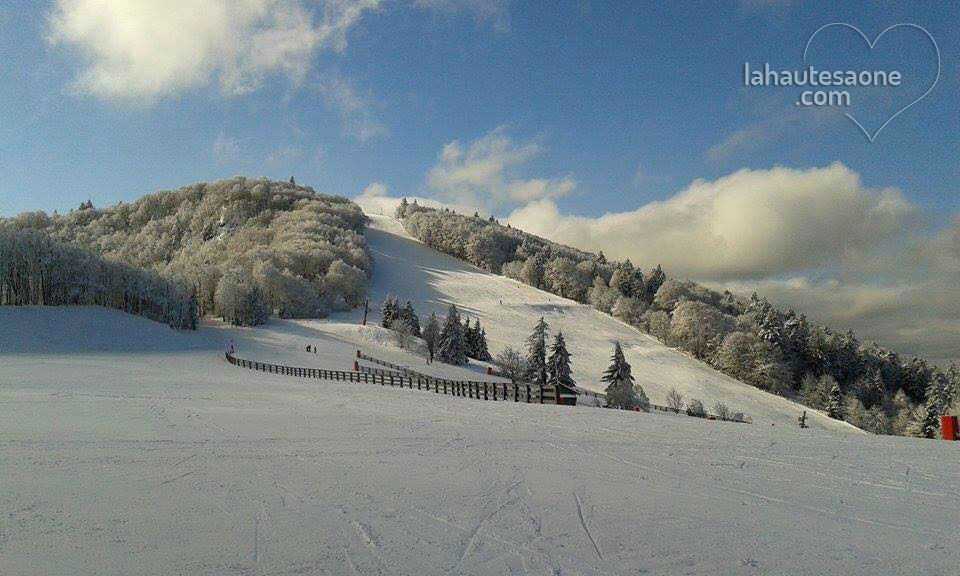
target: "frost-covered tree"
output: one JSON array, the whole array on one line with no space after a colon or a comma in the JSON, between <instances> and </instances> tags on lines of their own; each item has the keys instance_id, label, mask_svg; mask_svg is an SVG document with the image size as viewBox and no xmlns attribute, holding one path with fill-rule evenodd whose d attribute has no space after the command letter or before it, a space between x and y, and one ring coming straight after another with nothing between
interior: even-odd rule
<instances>
[{"instance_id":1,"label":"frost-covered tree","mask_svg":"<svg viewBox=\"0 0 960 576\"><path fill-rule=\"evenodd\" d=\"M215 299L217 313L223 320L235 325L254 326L265 323L269 316L269 312L258 287L247 279L245 275L238 269L229 271L219 282Z\"/></svg>"},{"instance_id":2,"label":"frost-covered tree","mask_svg":"<svg viewBox=\"0 0 960 576\"><path fill-rule=\"evenodd\" d=\"M631 372L631 368L625 357L620 343L616 341L610 365L601 377L601 381L607 383L606 392L607 406L622 409L631 410L638 406L645 410L649 410L649 401L643 391L635 382Z\"/></svg>"},{"instance_id":3,"label":"frost-covered tree","mask_svg":"<svg viewBox=\"0 0 960 576\"><path fill-rule=\"evenodd\" d=\"M563 332L559 330L551 347L551 353L547 365L547 384L551 386L558 387L574 388L576 384L572 377L570 365L570 354L567 349L562 333Z\"/></svg>"},{"instance_id":4,"label":"frost-covered tree","mask_svg":"<svg viewBox=\"0 0 960 576\"><path fill-rule=\"evenodd\" d=\"M920 425L924 438L935 438L940 430L940 416L945 414L951 403L951 384L947 376L938 370L936 371L927 388L922 421Z\"/></svg>"},{"instance_id":5,"label":"frost-covered tree","mask_svg":"<svg viewBox=\"0 0 960 576\"><path fill-rule=\"evenodd\" d=\"M485 330L480 324L479 319L476 320L476 325L473 332L474 336L473 350L474 354L472 357L481 361L491 361L492 359L488 347L486 339Z\"/></svg>"},{"instance_id":6,"label":"frost-covered tree","mask_svg":"<svg viewBox=\"0 0 960 576\"><path fill-rule=\"evenodd\" d=\"M691 353L698 358L706 358L719 346L725 335L732 331L735 319L706 304L698 301L682 300L675 306L672 316L670 338L673 344Z\"/></svg>"},{"instance_id":7,"label":"frost-covered tree","mask_svg":"<svg viewBox=\"0 0 960 576\"><path fill-rule=\"evenodd\" d=\"M427 347L428 353L428 362L432 363L438 348L440 340L441 327L435 313L431 312L427 322L422 331L422 337Z\"/></svg>"},{"instance_id":8,"label":"frost-covered tree","mask_svg":"<svg viewBox=\"0 0 960 576\"><path fill-rule=\"evenodd\" d=\"M324 293L329 296L329 299L336 309L341 307L336 305L341 303L343 308L350 309L362 304L367 290L367 277L365 272L353 265L346 263L341 259L337 259L332 262L323 278Z\"/></svg>"},{"instance_id":9,"label":"frost-covered tree","mask_svg":"<svg viewBox=\"0 0 960 576\"><path fill-rule=\"evenodd\" d=\"M666 398L667 402L667 406L671 408L676 413L678 413L684 409L685 403L684 396L675 388L671 386Z\"/></svg>"},{"instance_id":10,"label":"frost-covered tree","mask_svg":"<svg viewBox=\"0 0 960 576\"><path fill-rule=\"evenodd\" d=\"M462 365L467 364L466 345L463 326L460 319L458 311L455 305L451 304L444 324L440 334L438 351L438 355L441 361L451 364L458 365Z\"/></svg>"},{"instance_id":11,"label":"frost-covered tree","mask_svg":"<svg viewBox=\"0 0 960 576\"><path fill-rule=\"evenodd\" d=\"M405 325L412 336L417 337L421 337L421 330L420 321L410 300L407 300L405 305L399 312L399 320Z\"/></svg>"},{"instance_id":12,"label":"frost-covered tree","mask_svg":"<svg viewBox=\"0 0 960 576\"><path fill-rule=\"evenodd\" d=\"M395 212L395 217L400 220L404 218L409 207L409 203L405 197L401 199L401 200Z\"/></svg>"},{"instance_id":13,"label":"frost-covered tree","mask_svg":"<svg viewBox=\"0 0 960 576\"><path fill-rule=\"evenodd\" d=\"M496 356L495 362L500 369L509 377L512 383L516 384L522 381L526 373L527 366L526 360L520 352L508 346Z\"/></svg>"},{"instance_id":14,"label":"frost-covered tree","mask_svg":"<svg viewBox=\"0 0 960 576\"><path fill-rule=\"evenodd\" d=\"M826 407L827 415L834 419L843 420L846 413L846 407L844 398L839 383L834 382L829 394Z\"/></svg>"},{"instance_id":15,"label":"frost-covered tree","mask_svg":"<svg viewBox=\"0 0 960 576\"><path fill-rule=\"evenodd\" d=\"M395 296L389 296L388 294L381 307L381 311L382 317L381 322L381 326L385 328L391 328L394 324L400 320L400 310L398 300Z\"/></svg>"},{"instance_id":16,"label":"frost-covered tree","mask_svg":"<svg viewBox=\"0 0 960 576\"><path fill-rule=\"evenodd\" d=\"M653 302L655 295L666 280L666 276L659 264L650 274L645 283L643 298L645 302L649 304Z\"/></svg>"},{"instance_id":17,"label":"frost-covered tree","mask_svg":"<svg viewBox=\"0 0 960 576\"><path fill-rule=\"evenodd\" d=\"M835 379L830 375L825 374L819 377L814 376L808 373L804 378L801 385L800 394L800 398L804 404L812 408L820 410L825 410L828 405L831 391L837 383Z\"/></svg>"},{"instance_id":18,"label":"frost-covered tree","mask_svg":"<svg viewBox=\"0 0 960 576\"><path fill-rule=\"evenodd\" d=\"M527 360L526 358L527 370L526 379L533 384L546 384L547 376L547 350L546 339L548 332L549 326L542 316L536 325L532 334L528 337L526 342L527 350Z\"/></svg>"}]
</instances>

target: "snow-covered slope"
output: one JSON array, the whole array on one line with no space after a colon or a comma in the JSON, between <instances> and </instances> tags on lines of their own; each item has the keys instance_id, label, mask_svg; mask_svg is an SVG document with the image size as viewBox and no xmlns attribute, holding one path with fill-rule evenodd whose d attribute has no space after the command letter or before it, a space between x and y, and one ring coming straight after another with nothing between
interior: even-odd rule
<instances>
[{"instance_id":1,"label":"snow-covered slope","mask_svg":"<svg viewBox=\"0 0 960 576\"><path fill-rule=\"evenodd\" d=\"M521 348L539 316L544 316L553 331L562 330L572 354L573 374L579 385L589 389L603 390L600 376L609 363L614 341L619 340L633 369L633 374L653 402L665 404L668 390L674 386L688 398L698 398L709 408L718 400L751 417L758 424L796 427L796 420L805 408L790 401L743 384L607 315L571 300L567 300L504 277L488 273L462 261L431 249L407 234L399 221L386 216L370 215L371 224L367 232L368 243L375 259L371 301L379 304L389 294L412 300L423 320L431 310L442 316L452 301L470 318L479 317L486 329L491 352L495 354L505 346ZM856 429L808 409L808 421L811 426L849 432ZM372 318L379 319L379 310L373 310ZM354 316L341 318L353 320Z\"/></svg>"},{"instance_id":2,"label":"snow-covered slope","mask_svg":"<svg viewBox=\"0 0 960 576\"><path fill-rule=\"evenodd\" d=\"M960 561L958 447L952 443L707 421L672 415L479 401L378 386L305 380L238 369L222 361L223 344L233 338L240 354L301 364L337 362L346 368L354 340L365 338L376 351L377 330L332 323L323 333L312 323L275 322L259 330L206 325L197 333L180 333L143 319L100 308L0 309L0 575L43 575L546 574L954 574ZM451 269L441 268L430 286L444 286ZM300 345L318 343L322 353L309 356Z\"/></svg>"}]
</instances>

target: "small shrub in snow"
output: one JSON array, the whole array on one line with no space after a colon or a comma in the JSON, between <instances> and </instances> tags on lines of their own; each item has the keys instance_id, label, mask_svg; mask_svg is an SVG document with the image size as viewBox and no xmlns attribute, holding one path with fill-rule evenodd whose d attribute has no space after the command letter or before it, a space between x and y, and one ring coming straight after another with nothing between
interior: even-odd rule
<instances>
[{"instance_id":1,"label":"small shrub in snow","mask_svg":"<svg viewBox=\"0 0 960 576\"><path fill-rule=\"evenodd\" d=\"M687 408L686 412L689 416L706 417L706 411L702 403L699 399L691 399L687 404Z\"/></svg>"},{"instance_id":2,"label":"small shrub in snow","mask_svg":"<svg viewBox=\"0 0 960 576\"><path fill-rule=\"evenodd\" d=\"M684 408L685 404L683 395L676 388L672 388L668 391L667 398L667 406L672 409L675 413L679 413Z\"/></svg>"}]
</instances>

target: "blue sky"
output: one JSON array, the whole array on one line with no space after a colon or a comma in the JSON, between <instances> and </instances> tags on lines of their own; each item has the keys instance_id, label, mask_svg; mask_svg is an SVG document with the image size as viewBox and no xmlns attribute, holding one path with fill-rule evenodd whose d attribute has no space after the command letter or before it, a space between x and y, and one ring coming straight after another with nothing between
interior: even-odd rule
<instances>
[{"instance_id":1,"label":"blue sky","mask_svg":"<svg viewBox=\"0 0 960 576\"><path fill-rule=\"evenodd\" d=\"M918 330L901 325L916 309L895 304L921 298L914 290L933 290L924 277L950 251L960 206L960 35L957 3L864 3L747 1L726 3L540 2L421 0L412 1L280 0L165 2L157 0L51 0L0 4L0 216L31 210L67 210L90 198L98 206L136 198L147 192L236 175L295 178L319 191L348 195L420 196L497 214L560 240L633 258L646 267L659 261L679 275L749 288L762 285L785 303L821 308L824 320L876 332L882 340L910 348ZM838 109L797 108L798 87L744 87L743 62L789 70L805 68L802 48L815 30L830 22L849 22L871 38L893 24L908 22L924 27L939 45L942 71L932 92L888 124L872 144ZM854 31L837 27L819 33L807 57L817 68L900 70L903 87L859 89L850 111L872 128L928 88L936 76L936 51L920 30L903 27L886 32L871 52ZM698 240L727 247L721 258L672 253L644 234L665 220L672 231L716 227ZM951 359L960 337L943 325L932 355ZM742 223L759 222L797 241L777 244ZM752 243L748 253L738 249L742 230ZM850 289L849 302L836 295Z\"/></svg>"}]
</instances>

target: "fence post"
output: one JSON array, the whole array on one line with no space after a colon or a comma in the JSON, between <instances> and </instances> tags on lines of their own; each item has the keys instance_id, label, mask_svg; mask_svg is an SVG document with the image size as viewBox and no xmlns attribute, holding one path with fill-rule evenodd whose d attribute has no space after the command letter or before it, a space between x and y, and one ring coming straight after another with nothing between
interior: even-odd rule
<instances>
[{"instance_id":1,"label":"fence post","mask_svg":"<svg viewBox=\"0 0 960 576\"><path fill-rule=\"evenodd\" d=\"M539 395L539 403L542 404L544 403L544 388L543 384L539 384L539 391L538 389Z\"/></svg>"},{"instance_id":2,"label":"fence post","mask_svg":"<svg viewBox=\"0 0 960 576\"><path fill-rule=\"evenodd\" d=\"M488 400L488 383L484 381L483 386L483 398L485 401Z\"/></svg>"}]
</instances>

